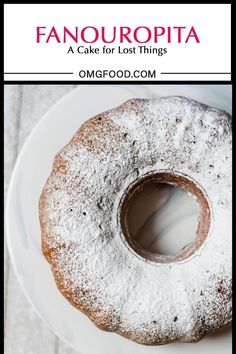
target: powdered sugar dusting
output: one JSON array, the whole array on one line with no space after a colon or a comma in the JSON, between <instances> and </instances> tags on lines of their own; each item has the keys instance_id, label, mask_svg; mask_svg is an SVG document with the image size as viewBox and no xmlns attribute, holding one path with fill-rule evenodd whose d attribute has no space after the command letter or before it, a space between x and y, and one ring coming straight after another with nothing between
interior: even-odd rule
<instances>
[{"instance_id":1,"label":"powdered sugar dusting","mask_svg":"<svg viewBox=\"0 0 236 354\"><path fill-rule=\"evenodd\" d=\"M185 341L194 341L211 331L229 324L231 320L231 161L231 117L223 111L216 110L189 99L181 97L165 97L160 99L144 100L131 100L117 108L93 118L83 125L68 145L60 151L55 160L53 172L48 180L41 197L40 212L44 251L51 264L60 289L73 304L82 310L101 328L115 331L140 343L151 344L165 343L178 340ZM203 246L192 256L176 263L156 263L146 260L131 250L124 240L119 221L120 201L129 185L145 174L160 171L174 171L188 176L197 182L206 192L211 206L213 219L210 233Z\"/></svg>"}]
</instances>

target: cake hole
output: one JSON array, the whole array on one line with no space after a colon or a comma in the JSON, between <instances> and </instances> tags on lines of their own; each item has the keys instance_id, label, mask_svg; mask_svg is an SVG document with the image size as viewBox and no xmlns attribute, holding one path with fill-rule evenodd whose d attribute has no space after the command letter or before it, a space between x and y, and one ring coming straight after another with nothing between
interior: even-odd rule
<instances>
[{"instance_id":1,"label":"cake hole","mask_svg":"<svg viewBox=\"0 0 236 354\"><path fill-rule=\"evenodd\" d=\"M86 216L86 212L83 212L83 215Z\"/></svg>"},{"instance_id":2,"label":"cake hole","mask_svg":"<svg viewBox=\"0 0 236 354\"><path fill-rule=\"evenodd\" d=\"M206 198L203 192L196 183L182 176L165 173L162 173L143 178L134 185L127 193L122 205L121 212L121 224L124 235L131 247L139 254L146 258L159 262L167 262L174 261L186 258L199 248L205 239L208 233L210 225L210 209Z\"/></svg>"},{"instance_id":3,"label":"cake hole","mask_svg":"<svg viewBox=\"0 0 236 354\"><path fill-rule=\"evenodd\" d=\"M193 241L196 235L198 224L198 220L200 208L197 202L182 189L166 183L153 183L148 185L137 193L132 200L127 215L127 223L131 237L143 248L150 252L165 255L177 255L181 250L185 246Z\"/></svg>"}]
</instances>

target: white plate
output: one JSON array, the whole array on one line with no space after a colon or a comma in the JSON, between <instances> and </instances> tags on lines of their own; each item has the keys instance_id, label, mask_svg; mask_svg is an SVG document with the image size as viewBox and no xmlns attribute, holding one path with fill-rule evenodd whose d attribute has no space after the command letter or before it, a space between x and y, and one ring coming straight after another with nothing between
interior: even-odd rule
<instances>
[{"instance_id":1,"label":"white plate","mask_svg":"<svg viewBox=\"0 0 236 354\"><path fill-rule=\"evenodd\" d=\"M96 328L87 317L70 305L59 292L56 286L48 264L42 255L40 244L40 230L38 216L38 202L40 194L47 177L50 173L53 158L58 150L66 144L77 129L87 118L116 106L128 99L140 97L147 98L168 95L184 95L225 110L231 113L231 85L225 85L140 85L93 85L91 86L80 86L62 99L43 117L26 142L20 154L13 173L9 189L6 211L6 224L9 250L14 269L27 297L39 315L58 336L82 354L170 354L201 353L227 354L231 353L231 333L229 329L207 337L196 344L185 344L179 343L156 347L143 346L132 342L116 334L104 332Z\"/></svg>"}]
</instances>

